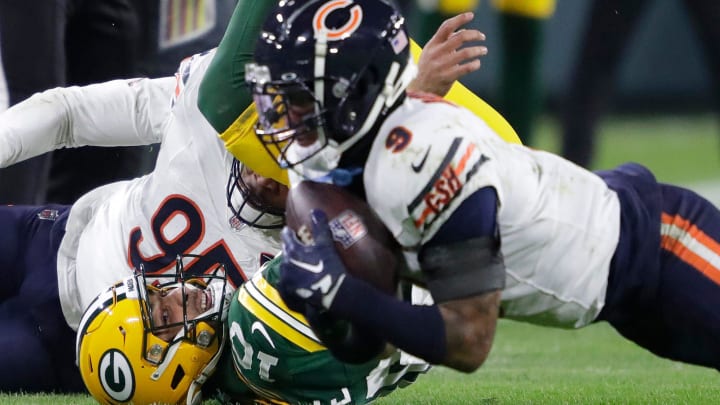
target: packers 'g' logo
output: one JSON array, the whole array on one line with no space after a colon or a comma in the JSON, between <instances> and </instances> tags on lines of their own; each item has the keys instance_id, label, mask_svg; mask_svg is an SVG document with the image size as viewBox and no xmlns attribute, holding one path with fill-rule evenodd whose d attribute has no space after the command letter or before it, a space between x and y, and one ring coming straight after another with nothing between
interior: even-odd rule
<instances>
[{"instance_id":1,"label":"packers 'g' logo","mask_svg":"<svg viewBox=\"0 0 720 405\"><path fill-rule=\"evenodd\" d=\"M131 366L128 360L122 352L113 349L105 352L100 359L98 372L101 385L107 394L114 400L120 402L126 402L131 398L134 392L134 377Z\"/></svg>"},{"instance_id":2,"label":"packers 'g' logo","mask_svg":"<svg viewBox=\"0 0 720 405\"><path fill-rule=\"evenodd\" d=\"M327 37L328 41L340 40L350 35L358 29L363 19L363 11L359 4L354 5L349 10L349 19L345 24L339 27L331 28L327 26L326 21L329 14L336 10L348 7L353 4L353 0L333 0L320 7L316 12L313 19L313 25L315 36L324 28L327 33Z\"/></svg>"}]
</instances>

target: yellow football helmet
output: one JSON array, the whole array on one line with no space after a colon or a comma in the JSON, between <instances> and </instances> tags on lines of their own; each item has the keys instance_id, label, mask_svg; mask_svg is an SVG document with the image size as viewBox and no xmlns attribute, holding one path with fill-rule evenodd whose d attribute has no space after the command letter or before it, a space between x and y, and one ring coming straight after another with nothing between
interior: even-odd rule
<instances>
[{"instance_id":1,"label":"yellow football helmet","mask_svg":"<svg viewBox=\"0 0 720 405\"><path fill-rule=\"evenodd\" d=\"M232 292L226 289L227 283L223 267L219 266L209 275L189 276L182 270L182 258L178 257L176 274L148 275L142 271L114 285L99 295L85 312L79 326L76 344L78 365L85 385L94 398L104 404L198 404L202 400L200 387L213 372L224 347L224 320ZM149 298L150 294L165 292L176 288L182 288L183 321L163 326L154 325ZM188 319L186 288L203 288L203 294L212 294L210 309L193 319ZM169 342L158 337L158 333L169 328L180 329Z\"/></svg>"}]
</instances>

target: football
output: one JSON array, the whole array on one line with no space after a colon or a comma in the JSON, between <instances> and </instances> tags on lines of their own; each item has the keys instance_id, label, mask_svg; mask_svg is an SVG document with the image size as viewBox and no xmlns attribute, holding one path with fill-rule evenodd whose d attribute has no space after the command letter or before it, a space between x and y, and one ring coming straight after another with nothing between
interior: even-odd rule
<instances>
[{"instance_id":1,"label":"football","mask_svg":"<svg viewBox=\"0 0 720 405\"><path fill-rule=\"evenodd\" d=\"M312 209L320 209L326 212L337 250L349 274L365 281L382 291L392 295L396 293L398 281L398 268L402 259L399 246L389 231L364 201L338 186L329 184L304 181L289 190L286 206L286 225L295 231L301 241L307 243L312 236L311 230L310 213Z\"/></svg>"}]
</instances>

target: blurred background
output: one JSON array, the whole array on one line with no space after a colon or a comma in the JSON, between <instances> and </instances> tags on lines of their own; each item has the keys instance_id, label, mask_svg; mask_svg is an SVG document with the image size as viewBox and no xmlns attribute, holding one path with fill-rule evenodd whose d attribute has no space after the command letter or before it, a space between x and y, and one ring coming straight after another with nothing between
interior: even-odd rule
<instances>
[{"instance_id":1,"label":"blurred background","mask_svg":"<svg viewBox=\"0 0 720 405\"><path fill-rule=\"evenodd\" d=\"M463 11L475 11L475 20L469 25L486 33L489 54L482 59L482 69L463 78L463 83L505 115L526 145L556 152L582 166L593 169L606 168L631 159L649 165L661 180L697 186L705 195L720 196L714 185L720 174L720 127L717 120L720 90L720 0L397 0L406 15L411 36L423 45L444 19ZM117 78L172 75L182 58L213 47L219 42L237 0L40 0L33 2L0 0L0 111L40 91L57 86L80 85ZM153 169L157 146L132 148L82 148L76 151L58 151L0 171L0 203L71 203L90 188L118 179L135 177ZM40 30L35 22L44 21Z\"/></svg>"},{"instance_id":2,"label":"blurred background","mask_svg":"<svg viewBox=\"0 0 720 405\"><path fill-rule=\"evenodd\" d=\"M717 114L720 95L720 1L711 0L408 0L401 3L408 17L411 34L418 42L424 43L443 19L465 10L475 11L475 20L469 26L486 33L489 52L483 59L481 70L463 78L462 82L500 111L511 124L526 145L555 152L582 166L592 169L608 168L632 159L649 166L661 181L674 182L689 186L718 203L720 199L720 128Z\"/></svg>"},{"instance_id":3,"label":"blurred background","mask_svg":"<svg viewBox=\"0 0 720 405\"><path fill-rule=\"evenodd\" d=\"M715 112L716 96L712 90L711 78L720 74L710 68L692 19L682 0L663 0L659 1L647 1L635 25L636 32L627 39L619 67L617 80L614 84L611 111L621 113L649 112L654 113ZM559 113L565 95L568 91L569 79L580 55L584 31L590 23L592 0L558 0L554 14L544 21L540 75L547 111L554 114ZM496 101L503 49L499 23L501 16L490 0L479 1L472 27L483 31L487 36L488 56L484 58L482 71L462 81L480 94L484 94L492 104ZM621 18L622 8L612 9L612 1L604 1L609 11Z\"/></svg>"}]
</instances>

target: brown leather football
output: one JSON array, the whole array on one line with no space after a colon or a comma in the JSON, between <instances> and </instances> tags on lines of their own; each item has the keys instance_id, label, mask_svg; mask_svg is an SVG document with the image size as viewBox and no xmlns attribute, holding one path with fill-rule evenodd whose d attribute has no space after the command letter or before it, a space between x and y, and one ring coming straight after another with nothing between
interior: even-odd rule
<instances>
[{"instance_id":1,"label":"brown leather football","mask_svg":"<svg viewBox=\"0 0 720 405\"><path fill-rule=\"evenodd\" d=\"M312 209L320 209L326 212L337 250L349 274L366 281L380 290L390 294L396 294L399 264L402 259L399 246L389 231L364 201L336 185L308 181L304 181L290 189L286 205L286 225L295 231L301 241L308 242L312 236L310 213Z\"/></svg>"}]
</instances>

